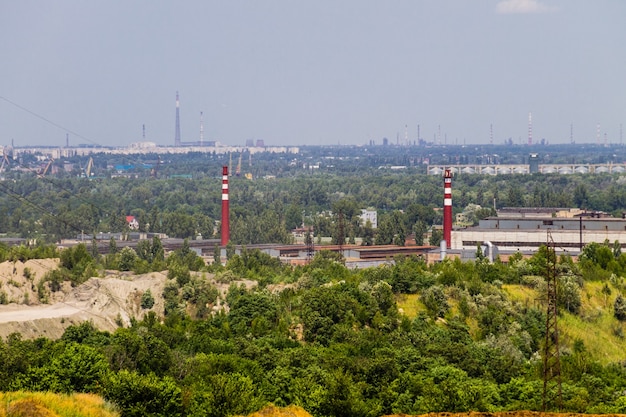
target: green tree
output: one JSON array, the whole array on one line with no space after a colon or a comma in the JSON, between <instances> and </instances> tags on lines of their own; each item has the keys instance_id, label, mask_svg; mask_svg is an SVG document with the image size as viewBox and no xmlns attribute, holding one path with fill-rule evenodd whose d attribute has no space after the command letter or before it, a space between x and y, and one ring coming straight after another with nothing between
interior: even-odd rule
<instances>
[{"instance_id":1,"label":"green tree","mask_svg":"<svg viewBox=\"0 0 626 417\"><path fill-rule=\"evenodd\" d=\"M621 251L621 245L619 241L620 240L615 240L614 244L613 245L613 255L615 259L619 259L620 256L622 252Z\"/></svg>"},{"instance_id":2,"label":"green tree","mask_svg":"<svg viewBox=\"0 0 626 417\"><path fill-rule=\"evenodd\" d=\"M117 254L118 249L117 248L116 240L112 237L111 236L109 243L109 253L110 255L114 255Z\"/></svg>"},{"instance_id":3,"label":"green tree","mask_svg":"<svg viewBox=\"0 0 626 417\"><path fill-rule=\"evenodd\" d=\"M105 382L103 388L104 397L118 406L124 416L134 417L153 416L182 416L184 412L181 390L173 379L169 377L160 378L153 374L143 375L123 370L111 375Z\"/></svg>"},{"instance_id":4,"label":"green tree","mask_svg":"<svg viewBox=\"0 0 626 417\"><path fill-rule=\"evenodd\" d=\"M418 246L424 245L424 237L428 230L428 226L427 225L424 221L420 220L419 220L414 224L413 231L415 235L415 241Z\"/></svg>"},{"instance_id":5,"label":"green tree","mask_svg":"<svg viewBox=\"0 0 626 417\"><path fill-rule=\"evenodd\" d=\"M374 231L371 221L368 219L363 227L362 234L362 246L372 246L374 243L374 238L375 234Z\"/></svg>"},{"instance_id":6,"label":"green tree","mask_svg":"<svg viewBox=\"0 0 626 417\"><path fill-rule=\"evenodd\" d=\"M221 250L218 244L217 243L214 247L213 256L214 265L221 265Z\"/></svg>"},{"instance_id":7,"label":"green tree","mask_svg":"<svg viewBox=\"0 0 626 417\"><path fill-rule=\"evenodd\" d=\"M589 194L586 185L582 183L575 186L573 197L574 204L579 208L587 208L589 203Z\"/></svg>"},{"instance_id":8,"label":"green tree","mask_svg":"<svg viewBox=\"0 0 626 417\"><path fill-rule=\"evenodd\" d=\"M449 308L446 296L441 286L435 285L424 290L421 295L420 299L427 309L431 316L436 317L443 317L448 312Z\"/></svg>"},{"instance_id":9,"label":"green tree","mask_svg":"<svg viewBox=\"0 0 626 417\"><path fill-rule=\"evenodd\" d=\"M231 306L231 310L229 316L229 320L231 324L231 328L238 334L244 335L251 332L253 336L258 337L265 334L277 325L279 318L279 311L275 300L269 294L261 293L247 293L236 299L236 300Z\"/></svg>"},{"instance_id":10,"label":"green tree","mask_svg":"<svg viewBox=\"0 0 626 417\"><path fill-rule=\"evenodd\" d=\"M60 351L54 355L49 363L40 367L31 367L21 380L16 383L16 388L25 390L50 391L69 393L74 392L91 392L96 390L102 383L108 371L108 364L104 356L96 348L71 342L67 344L59 344Z\"/></svg>"},{"instance_id":11,"label":"green tree","mask_svg":"<svg viewBox=\"0 0 626 417\"><path fill-rule=\"evenodd\" d=\"M127 246L122 248L120 252L119 261L119 267L120 271L131 271L134 267L138 259L137 254L133 248Z\"/></svg>"},{"instance_id":12,"label":"green tree","mask_svg":"<svg viewBox=\"0 0 626 417\"><path fill-rule=\"evenodd\" d=\"M439 246L440 243L443 238L443 234L442 230L433 227L432 230L431 236L429 240L429 244L433 246Z\"/></svg>"},{"instance_id":13,"label":"green tree","mask_svg":"<svg viewBox=\"0 0 626 417\"><path fill-rule=\"evenodd\" d=\"M152 260L151 244L149 240L140 240L139 242L138 240L135 250L137 255L139 259L144 260L150 263Z\"/></svg>"},{"instance_id":14,"label":"green tree","mask_svg":"<svg viewBox=\"0 0 626 417\"><path fill-rule=\"evenodd\" d=\"M236 252L235 251L236 249L234 245L231 241L229 241L226 246L225 251L226 249L226 256L227 260L229 260L234 256Z\"/></svg>"},{"instance_id":15,"label":"green tree","mask_svg":"<svg viewBox=\"0 0 626 417\"><path fill-rule=\"evenodd\" d=\"M141 301L141 308L144 309L151 309L154 305L155 301L150 289L148 289L142 294Z\"/></svg>"},{"instance_id":16,"label":"green tree","mask_svg":"<svg viewBox=\"0 0 626 417\"><path fill-rule=\"evenodd\" d=\"M158 236L154 236L152 240L152 244L150 249L151 251L152 258L151 262L162 262L165 260L164 249L161 240Z\"/></svg>"},{"instance_id":17,"label":"green tree","mask_svg":"<svg viewBox=\"0 0 626 417\"><path fill-rule=\"evenodd\" d=\"M303 224L303 212L302 207L296 204L290 204L287 208L285 215L285 226L287 230L292 230L299 227Z\"/></svg>"},{"instance_id":18,"label":"green tree","mask_svg":"<svg viewBox=\"0 0 626 417\"><path fill-rule=\"evenodd\" d=\"M195 416L220 417L234 415L242 415L250 413L262 406L264 402L255 385L254 381L249 377L238 372L233 373L220 373L208 376L205 380L196 384L193 389L194 394L190 408L190 415Z\"/></svg>"}]
</instances>

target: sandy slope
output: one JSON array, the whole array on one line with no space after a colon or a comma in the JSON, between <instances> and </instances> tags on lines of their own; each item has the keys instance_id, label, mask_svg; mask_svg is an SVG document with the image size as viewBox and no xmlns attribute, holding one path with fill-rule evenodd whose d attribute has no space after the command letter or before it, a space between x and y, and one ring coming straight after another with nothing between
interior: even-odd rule
<instances>
[{"instance_id":1,"label":"sandy slope","mask_svg":"<svg viewBox=\"0 0 626 417\"><path fill-rule=\"evenodd\" d=\"M29 293L28 289L24 289L21 296L17 290L11 291L14 303L0 306L0 337L4 338L14 332L20 332L24 338L32 338L43 336L54 339L59 338L68 326L90 320L101 330L114 331L119 324L128 325L131 318L141 319L148 310L141 309L141 296L147 289L151 290L155 300L152 310L161 316L163 311L162 291L167 279L166 274L158 272L137 276L126 276L114 275L103 278L92 278L76 288L66 285L58 293L51 293L51 299L56 300L51 305L38 304L36 293L28 296L31 305L15 303L16 299L24 299L24 295ZM1 288L7 288L6 284Z\"/></svg>"},{"instance_id":2,"label":"sandy slope","mask_svg":"<svg viewBox=\"0 0 626 417\"><path fill-rule=\"evenodd\" d=\"M53 339L60 338L68 326L91 320L98 329L113 331L121 325L128 326L132 317L140 321L148 311L154 311L158 317L163 317L164 303L162 296L164 287L167 281L167 271L150 273L136 276L129 272L106 271L104 278L94 277L74 289L69 283L63 283L60 291L53 292L49 291L48 283L44 283L47 303L41 303L37 289L38 285L48 271L58 268L59 263L58 259L45 259L22 262L5 262L0 264L0 294L9 304L0 305L0 338L6 338L10 333L19 332L25 338L47 337ZM231 283L216 283L214 274L194 273L200 278L211 282L219 291L220 299L214 309L228 309L223 301ZM156 303L150 310L141 309L141 297L149 288ZM248 288L255 286L256 282L248 280L238 280L233 283L244 285Z\"/></svg>"}]
</instances>

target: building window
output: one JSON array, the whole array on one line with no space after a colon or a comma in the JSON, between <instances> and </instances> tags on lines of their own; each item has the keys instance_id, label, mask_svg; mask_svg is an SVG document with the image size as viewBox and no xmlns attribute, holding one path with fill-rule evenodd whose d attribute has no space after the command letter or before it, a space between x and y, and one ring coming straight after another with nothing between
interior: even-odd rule
<instances>
[{"instance_id":1,"label":"building window","mask_svg":"<svg viewBox=\"0 0 626 417\"><path fill-rule=\"evenodd\" d=\"M544 220L543 223L543 225L553 225L553 221L551 220Z\"/></svg>"}]
</instances>

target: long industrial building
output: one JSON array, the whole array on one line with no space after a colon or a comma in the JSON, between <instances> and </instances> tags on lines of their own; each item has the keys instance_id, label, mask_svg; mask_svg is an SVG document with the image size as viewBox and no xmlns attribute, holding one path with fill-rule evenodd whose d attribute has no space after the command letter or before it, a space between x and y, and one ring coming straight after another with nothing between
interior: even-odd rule
<instances>
[{"instance_id":1,"label":"long industrial building","mask_svg":"<svg viewBox=\"0 0 626 417\"><path fill-rule=\"evenodd\" d=\"M489 217L479 221L479 225L463 229L453 230L451 250L475 250L478 244L489 242L497 247L499 251L509 252L516 251L535 251L542 245L546 245L550 236L557 250L574 254L578 254L583 246L591 242L602 243L607 240L612 244L616 241L623 245L626 241L626 219L610 217L604 213L593 213L585 212L575 209L566 210L560 209L525 209L521 209L516 212L511 210L500 213L497 217Z\"/></svg>"}]
</instances>

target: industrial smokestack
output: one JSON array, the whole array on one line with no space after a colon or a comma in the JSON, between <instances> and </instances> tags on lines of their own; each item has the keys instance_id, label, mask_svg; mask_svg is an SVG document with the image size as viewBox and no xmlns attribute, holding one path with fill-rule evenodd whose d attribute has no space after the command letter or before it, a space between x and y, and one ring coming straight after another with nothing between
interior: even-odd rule
<instances>
[{"instance_id":1,"label":"industrial smokestack","mask_svg":"<svg viewBox=\"0 0 626 417\"><path fill-rule=\"evenodd\" d=\"M532 113L529 113L528 120L528 146L532 146L533 142L532 135Z\"/></svg>"},{"instance_id":2,"label":"industrial smokestack","mask_svg":"<svg viewBox=\"0 0 626 417\"><path fill-rule=\"evenodd\" d=\"M452 174L450 169L445 169L444 174L444 200L443 223L443 238L446 242L446 248L450 249L451 247L452 214L452 199L451 184Z\"/></svg>"},{"instance_id":3,"label":"industrial smokestack","mask_svg":"<svg viewBox=\"0 0 626 417\"><path fill-rule=\"evenodd\" d=\"M228 166L223 166L222 189L222 210L221 233L221 245L224 246L228 244L229 240L229 201L228 178Z\"/></svg>"},{"instance_id":4,"label":"industrial smokestack","mask_svg":"<svg viewBox=\"0 0 626 417\"><path fill-rule=\"evenodd\" d=\"M178 90L176 93L176 108L175 129L175 138L174 142L175 142L174 146L176 147L180 147L182 143L181 140L180 116L179 114L180 106Z\"/></svg>"}]
</instances>

